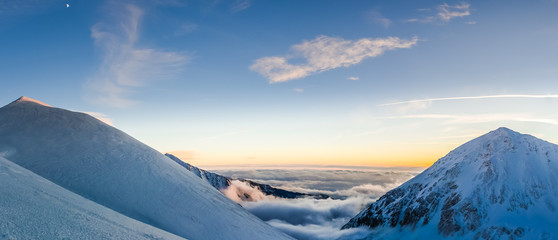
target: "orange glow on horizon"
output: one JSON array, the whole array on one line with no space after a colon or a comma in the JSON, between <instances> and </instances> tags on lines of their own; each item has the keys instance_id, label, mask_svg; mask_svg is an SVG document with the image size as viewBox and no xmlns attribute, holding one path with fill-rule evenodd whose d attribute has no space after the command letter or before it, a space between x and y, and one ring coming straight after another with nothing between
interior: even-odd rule
<instances>
[{"instance_id":1,"label":"orange glow on horizon","mask_svg":"<svg viewBox=\"0 0 558 240\"><path fill-rule=\"evenodd\" d=\"M377 154L376 156L366 155L356 155L338 156L334 155L324 156L310 156L303 154L296 156L286 154L282 155L278 154L258 154L247 156L243 154L207 154L190 151L171 151L169 152L186 162L195 166L248 166L252 165L259 166L271 165L278 166L285 165L294 166L298 165L303 166L343 166L384 167L429 167L446 153L415 152L387 155L389 154Z\"/></svg>"}]
</instances>

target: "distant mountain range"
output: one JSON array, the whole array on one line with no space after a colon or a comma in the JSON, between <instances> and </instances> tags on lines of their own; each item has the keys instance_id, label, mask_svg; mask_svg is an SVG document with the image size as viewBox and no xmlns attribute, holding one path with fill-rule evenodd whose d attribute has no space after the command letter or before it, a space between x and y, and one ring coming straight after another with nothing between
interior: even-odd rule
<instances>
[{"instance_id":1,"label":"distant mountain range","mask_svg":"<svg viewBox=\"0 0 558 240\"><path fill-rule=\"evenodd\" d=\"M377 239L558 239L558 146L531 136L518 133L506 128L499 128L464 144L440 159L419 175L384 195L344 225L344 229L365 226L373 230L370 238Z\"/></svg>"},{"instance_id":2,"label":"distant mountain range","mask_svg":"<svg viewBox=\"0 0 558 240\"><path fill-rule=\"evenodd\" d=\"M295 192L281 189L270 186L270 185L258 183L251 180L243 179L235 179L217 174L198 168L187 163L172 154L166 153L165 155L174 161L179 164L210 184L217 189L221 191L227 189L232 183L232 181L236 180L245 183L254 188L262 192L263 194L280 198L294 199L295 198L303 198L326 199L331 198L330 196L323 194L314 194ZM245 201L252 201L255 199L251 199L249 194L244 194L241 192L236 192L239 198Z\"/></svg>"}]
</instances>

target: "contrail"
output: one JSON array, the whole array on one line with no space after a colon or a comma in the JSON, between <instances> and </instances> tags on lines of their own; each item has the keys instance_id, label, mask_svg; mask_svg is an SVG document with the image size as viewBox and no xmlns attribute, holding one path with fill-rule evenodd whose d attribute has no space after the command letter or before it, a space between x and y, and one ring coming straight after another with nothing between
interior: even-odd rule
<instances>
[{"instance_id":1,"label":"contrail","mask_svg":"<svg viewBox=\"0 0 558 240\"><path fill-rule=\"evenodd\" d=\"M457 100L480 99L503 98L558 98L558 95L536 95L516 94L509 94L505 95L493 95L479 96L457 97L436 98L424 99L419 99L406 101L396 102L382 104L376 105L379 106L388 106L406 104L413 103L430 102L434 101Z\"/></svg>"}]
</instances>

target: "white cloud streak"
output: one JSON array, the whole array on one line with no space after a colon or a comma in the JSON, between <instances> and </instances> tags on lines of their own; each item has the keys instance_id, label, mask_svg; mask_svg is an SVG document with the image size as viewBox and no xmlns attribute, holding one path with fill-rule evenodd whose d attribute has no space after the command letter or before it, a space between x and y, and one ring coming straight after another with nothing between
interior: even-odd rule
<instances>
[{"instance_id":1,"label":"white cloud streak","mask_svg":"<svg viewBox=\"0 0 558 240\"><path fill-rule=\"evenodd\" d=\"M376 11L371 11L367 13L367 17L370 22L381 25L382 26L387 29L388 28L389 28L392 23L393 22L389 19L383 16L380 12Z\"/></svg>"},{"instance_id":2,"label":"white cloud streak","mask_svg":"<svg viewBox=\"0 0 558 240\"><path fill-rule=\"evenodd\" d=\"M139 37L139 25L144 11L133 5L126 5L122 7L115 5L123 10L118 15L117 23L97 23L91 29L91 34L96 46L103 51L103 62L96 75L87 82L86 87L89 92L88 99L96 103L116 107L125 107L134 104L135 100L129 99L132 93L147 85L156 81L174 78L188 61L186 56L180 53L149 48L140 48L136 47Z\"/></svg>"},{"instance_id":3,"label":"white cloud streak","mask_svg":"<svg viewBox=\"0 0 558 240\"><path fill-rule=\"evenodd\" d=\"M85 113L92 116L93 117L109 125L112 125L113 122L112 119L105 115L106 114L95 112L83 112Z\"/></svg>"},{"instance_id":4,"label":"white cloud streak","mask_svg":"<svg viewBox=\"0 0 558 240\"><path fill-rule=\"evenodd\" d=\"M198 25L196 23L190 22L186 22L182 24L179 29L175 31L175 35L178 36L180 36L188 34L198 29Z\"/></svg>"},{"instance_id":5,"label":"white cloud streak","mask_svg":"<svg viewBox=\"0 0 558 240\"><path fill-rule=\"evenodd\" d=\"M57 8L58 7L64 7L66 2L59 0L54 1L34 0L20 0L16 1L4 0L0 0L0 16L10 16L27 15L40 13L45 11L49 11Z\"/></svg>"},{"instance_id":6,"label":"white cloud streak","mask_svg":"<svg viewBox=\"0 0 558 240\"><path fill-rule=\"evenodd\" d=\"M351 77L346 78L349 80L355 81L361 79L359 77L353 76Z\"/></svg>"},{"instance_id":7,"label":"white cloud streak","mask_svg":"<svg viewBox=\"0 0 558 240\"><path fill-rule=\"evenodd\" d=\"M457 5L451 6L446 3L443 4L439 6L438 7L439 12L438 13L439 18L444 21L448 21L452 19L452 18L468 16L470 15L470 5L464 2L459 5Z\"/></svg>"},{"instance_id":8,"label":"white cloud streak","mask_svg":"<svg viewBox=\"0 0 558 240\"><path fill-rule=\"evenodd\" d=\"M436 15L423 16L423 17L408 19L407 22L433 23L434 22L448 22L454 18L463 17L471 15L470 8L470 4L465 2L460 3L462 4L450 5L446 3L437 6L437 11ZM430 11L433 9L425 8L427 9L419 9L418 11L434 14Z\"/></svg>"},{"instance_id":9,"label":"white cloud streak","mask_svg":"<svg viewBox=\"0 0 558 240\"><path fill-rule=\"evenodd\" d=\"M437 114L419 114L415 115L407 115L386 117L376 118L379 119L445 119L449 121L445 124L466 124L475 123L498 122L506 121L513 122L524 122L541 123L554 125L558 125L558 120L554 119L533 117L527 114L488 114L466 115Z\"/></svg>"},{"instance_id":10,"label":"white cloud streak","mask_svg":"<svg viewBox=\"0 0 558 240\"><path fill-rule=\"evenodd\" d=\"M291 47L294 54L287 56L278 56L266 57L255 60L254 64L250 66L250 69L268 78L270 83L274 83L283 82L308 76L312 74L330 70L341 67L348 67L358 63L367 58L376 57L382 54L386 51L401 48L410 48L417 43L418 39L417 37L407 40L395 37L379 38L373 39L365 38L354 41L339 38L324 36L320 36L310 41L305 41ZM290 64L288 59L299 58L305 59L306 63L300 64Z\"/></svg>"},{"instance_id":11,"label":"white cloud streak","mask_svg":"<svg viewBox=\"0 0 558 240\"><path fill-rule=\"evenodd\" d=\"M437 101L442 101L463 100L486 99L509 98L532 98L536 99L553 98L558 98L558 95L550 95L552 94L544 95L540 95L518 94L505 94L501 95L492 95L476 96L454 97L439 98L417 99L414 100L395 102L376 105L378 106L388 106L408 104L423 103L429 103Z\"/></svg>"},{"instance_id":12,"label":"white cloud streak","mask_svg":"<svg viewBox=\"0 0 558 240\"><path fill-rule=\"evenodd\" d=\"M233 2L230 9L231 12L234 13L242 11L250 7L251 5L251 0L237 0Z\"/></svg>"}]
</instances>

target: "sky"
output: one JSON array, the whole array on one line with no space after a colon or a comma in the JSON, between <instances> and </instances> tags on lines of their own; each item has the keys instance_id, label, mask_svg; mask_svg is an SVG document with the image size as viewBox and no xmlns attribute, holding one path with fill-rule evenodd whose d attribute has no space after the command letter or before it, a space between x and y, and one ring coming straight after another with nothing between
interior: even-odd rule
<instances>
[{"instance_id":1,"label":"sky","mask_svg":"<svg viewBox=\"0 0 558 240\"><path fill-rule=\"evenodd\" d=\"M558 103L558 15L558 1L294 1L222 0L182 1L178 0L146 1L0 0L0 102L7 104L21 96L34 98L53 106L91 114L162 152L170 152L197 166L254 165L417 166L425 167L467 141L502 126L558 144L558 112L553 109Z\"/></svg>"}]
</instances>

